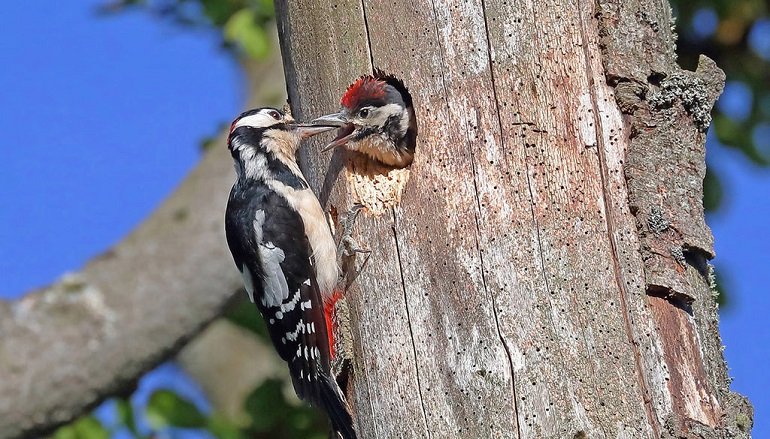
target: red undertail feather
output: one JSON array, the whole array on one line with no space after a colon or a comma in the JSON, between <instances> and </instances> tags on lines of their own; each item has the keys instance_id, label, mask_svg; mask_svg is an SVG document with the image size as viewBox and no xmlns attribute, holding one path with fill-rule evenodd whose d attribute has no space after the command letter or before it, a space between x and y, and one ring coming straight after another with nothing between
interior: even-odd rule
<instances>
[{"instance_id":1,"label":"red undertail feather","mask_svg":"<svg viewBox=\"0 0 770 439\"><path fill-rule=\"evenodd\" d=\"M333 317L334 313L334 309L337 301L343 297L342 289L335 289L330 300L326 301L324 305L324 315L325 317L327 330L330 356L332 360L335 358L335 335L338 330L338 324Z\"/></svg>"},{"instance_id":2,"label":"red undertail feather","mask_svg":"<svg viewBox=\"0 0 770 439\"><path fill-rule=\"evenodd\" d=\"M363 98L379 99L384 98L385 92L386 82L382 80L369 76L364 76L348 87L341 100L341 104L347 108L355 108L357 103Z\"/></svg>"}]
</instances>

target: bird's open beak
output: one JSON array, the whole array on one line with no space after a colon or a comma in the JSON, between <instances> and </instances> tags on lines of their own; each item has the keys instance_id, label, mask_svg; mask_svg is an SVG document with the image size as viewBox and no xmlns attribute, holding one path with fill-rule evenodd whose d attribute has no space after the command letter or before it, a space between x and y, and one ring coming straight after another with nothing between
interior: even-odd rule
<instances>
[{"instance_id":1,"label":"bird's open beak","mask_svg":"<svg viewBox=\"0 0 770 439\"><path fill-rule=\"evenodd\" d=\"M338 127L337 125L325 124L296 124L295 129L303 139L314 136L314 135L332 130Z\"/></svg>"},{"instance_id":2,"label":"bird's open beak","mask_svg":"<svg viewBox=\"0 0 770 439\"><path fill-rule=\"evenodd\" d=\"M333 125L339 128L336 138L322 150L322 153L345 144L351 139L355 130L355 125L349 122L346 115L343 113L334 113L332 114L325 115L311 121L311 124L320 125Z\"/></svg>"}]
</instances>

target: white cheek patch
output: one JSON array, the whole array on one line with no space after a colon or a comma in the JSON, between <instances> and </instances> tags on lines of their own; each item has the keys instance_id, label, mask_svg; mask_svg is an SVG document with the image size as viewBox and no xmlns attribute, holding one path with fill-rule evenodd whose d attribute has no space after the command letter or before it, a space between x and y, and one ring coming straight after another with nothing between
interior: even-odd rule
<instances>
[{"instance_id":1,"label":"white cheek patch","mask_svg":"<svg viewBox=\"0 0 770 439\"><path fill-rule=\"evenodd\" d=\"M377 109L367 121L367 125L383 126L388 118L394 115L399 115L403 112L403 108L397 104L388 104Z\"/></svg>"},{"instance_id":2,"label":"white cheek patch","mask_svg":"<svg viewBox=\"0 0 770 439\"><path fill-rule=\"evenodd\" d=\"M244 117L239 120L235 124L232 129L234 129L243 126L249 126L259 128L266 128L278 123L279 121L275 119L266 112L260 112L255 114Z\"/></svg>"}]
</instances>

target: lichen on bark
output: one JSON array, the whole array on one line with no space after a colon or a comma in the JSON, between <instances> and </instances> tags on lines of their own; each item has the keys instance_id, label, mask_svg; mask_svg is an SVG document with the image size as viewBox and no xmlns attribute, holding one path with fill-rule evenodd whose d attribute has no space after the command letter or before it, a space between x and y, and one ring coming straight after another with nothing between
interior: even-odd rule
<instances>
[{"instance_id":1,"label":"lichen on bark","mask_svg":"<svg viewBox=\"0 0 770 439\"><path fill-rule=\"evenodd\" d=\"M663 421L662 438L684 438L749 437L753 412L747 399L729 390L729 379L718 330L717 304L710 285L714 282L707 261L714 257L712 234L705 222L702 200L705 171L705 142L713 105L723 89L725 76L712 60L702 55L696 72L685 71L677 65L674 50L676 36L671 26L659 26L672 13L666 2L658 2L649 10L649 2L636 1L596 0L600 30L603 61L608 82L615 87L615 98L624 115L631 137L626 154L625 174L628 188L630 208L636 217L644 268L646 287L660 333L664 356L672 375L667 382L670 392L672 411ZM690 405L677 404L686 396L688 386L695 386L704 398ZM684 346L696 346L695 357L682 361L680 349Z\"/></svg>"}]
</instances>

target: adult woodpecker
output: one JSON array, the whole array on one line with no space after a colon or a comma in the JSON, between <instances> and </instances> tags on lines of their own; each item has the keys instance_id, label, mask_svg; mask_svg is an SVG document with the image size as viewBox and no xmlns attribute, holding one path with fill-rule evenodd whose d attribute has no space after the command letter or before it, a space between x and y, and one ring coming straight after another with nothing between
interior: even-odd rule
<instances>
[{"instance_id":1,"label":"adult woodpecker","mask_svg":"<svg viewBox=\"0 0 770 439\"><path fill-rule=\"evenodd\" d=\"M345 145L347 149L359 152L387 165L402 168L411 164L414 156L417 132L416 120L412 100L404 84L393 77L380 75L383 77L363 76L347 89L341 100L341 111L314 119L312 123L323 125L335 124L340 127L338 135L325 149L326 150Z\"/></svg>"},{"instance_id":2,"label":"adult woodpecker","mask_svg":"<svg viewBox=\"0 0 770 439\"><path fill-rule=\"evenodd\" d=\"M356 438L351 416L344 398L330 371L333 344L329 313L341 294L335 290L340 273L336 256L336 247L321 206L300 170L295 158L301 139L336 128L332 126L298 124L288 115L274 108L257 108L243 113L232 123L227 144L234 160L237 179L231 191L225 215L226 238L234 260L250 298L261 312L273 343L280 356L288 364L295 391L300 398L325 409L335 430L346 439Z\"/></svg>"}]
</instances>

